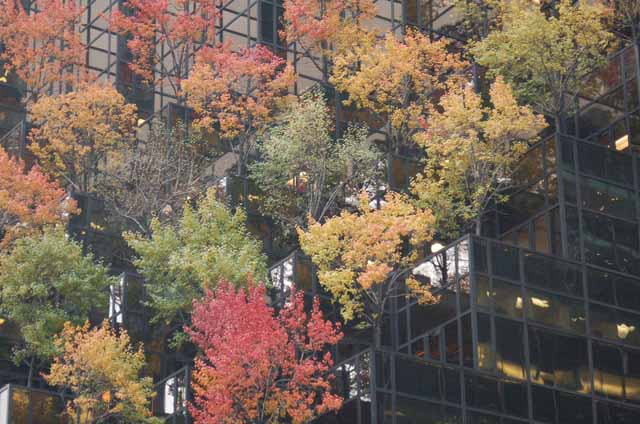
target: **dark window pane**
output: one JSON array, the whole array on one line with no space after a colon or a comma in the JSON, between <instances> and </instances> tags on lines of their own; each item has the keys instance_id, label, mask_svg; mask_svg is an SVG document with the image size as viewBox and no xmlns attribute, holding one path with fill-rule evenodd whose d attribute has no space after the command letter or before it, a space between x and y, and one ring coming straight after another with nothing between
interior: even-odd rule
<instances>
[{"instance_id":1,"label":"dark window pane","mask_svg":"<svg viewBox=\"0 0 640 424\"><path fill-rule=\"evenodd\" d=\"M398 356L396 359L396 386L398 391L415 396L432 398L436 399L440 399L438 368L432 366L422 362L412 360L403 356Z\"/></svg>"},{"instance_id":2,"label":"dark window pane","mask_svg":"<svg viewBox=\"0 0 640 424\"><path fill-rule=\"evenodd\" d=\"M595 270L589 268L587 271L587 276L589 296L592 300L613 304L615 304L615 293L614 276L613 274Z\"/></svg>"},{"instance_id":3,"label":"dark window pane","mask_svg":"<svg viewBox=\"0 0 640 424\"><path fill-rule=\"evenodd\" d=\"M594 391L601 396L616 399L623 399L623 365L621 352L616 348L598 343L594 341L593 348L594 376Z\"/></svg>"},{"instance_id":4,"label":"dark window pane","mask_svg":"<svg viewBox=\"0 0 640 424\"><path fill-rule=\"evenodd\" d=\"M428 331L456 317L456 294L454 290L448 289L439 291L440 301L433 304L429 304L425 305L415 304L410 307L411 328L410 337L414 338L424 334Z\"/></svg>"},{"instance_id":5,"label":"dark window pane","mask_svg":"<svg viewBox=\"0 0 640 424\"><path fill-rule=\"evenodd\" d=\"M533 417L535 420L546 423L555 423L555 403L554 394L552 390L533 385L532 387Z\"/></svg>"},{"instance_id":6,"label":"dark window pane","mask_svg":"<svg viewBox=\"0 0 640 424\"><path fill-rule=\"evenodd\" d=\"M429 334L428 339L428 355L430 359L438 360L442 360L441 349L441 341L440 332Z\"/></svg>"},{"instance_id":7,"label":"dark window pane","mask_svg":"<svg viewBox=\"0 0 640 424\"><path fill-rule=\"evenodd\" d=\"M480 274L475 275L476 287L476 305L483 307L490 307L491 297L491 291L489 282L489 278Z\"/></svg>"},{"instance_id":8,"label":"dark window pane","mask_svg":"<svg viewBox=\"0 0 640 424\"><path fill-rule=\"evenodd\" d=\"M472 411L468 411L468 420L469 424L500 424L500 418L496 416L488 414Z\"/></svg>"},{"instance_id":9,"label":"dark window pane","mask_svg":"<svg viewBox=\"0 0 640 424\"><path fill-rule=\"evenodd\" d=\"M571 395L561 392L556 393L558 404L558 419L559 423L584 424L593 424L591 400L588 398Z\"/></svg>"},{"instance_id":10,"label":"dark window pane","mask_svg":"<svg viewBox=\"0 0 640 424\"><path fill-rule=\"evenodd\" d=\"M524 371L523 332L523 325L524 324L497 317L495 318L496 336L496 357L497 367L500 372L505 375L513 378L522 379L525 377Z\"/></svg>"},{"instance_id":11,"label":"dark window pane","mask_svg":"<svg viewBox=\"0 0 640 424\"><path fill-rule=\"evenodd\" d=\"M478 359L478 368L488 369L490 370L495 368L495 353L492 346L491 331L490 316L483 313L477 313L478 337L477 355Z\"/></svg>"},{"instance_id":12,"label":"dark window pane","mask_svg":"<svg viewBox=\"0 0 640 424\"><path fill-rule=\"evenodd\" d=\"M545 256L526 252L524 258L524 269L526 284L533 286L571 294L577 296L582 296L582 274L578 266Z\"/></svg>"},{"instance_id":13,"label":"dark window pane","mask_svg":"<svg viewBox=\"0 0 640 424\"><path fill-rule=\"evenodd\" d=\"M472 244L474 271L483 272L487 273L487 250L486 241L474 238L472 240Z\"/></svg>"},{"instance_id":14,"label":"dark window pane","mask_svg":"<svg viewBox=\"0 0 640 424\"><path fill-rule=\"evenodd\" d=\"M445 342L446 362L459 364L459 358L460 348L458 338L458 325L457 321L454 321L445 326Z\"/></svg>"},{"instance_id":15,"label":"dark window pane","mask_svg":"<svg viewBox=\"0 0 640 424\"><path fill-rule=\"evenodd\" d=\"M467 314L461 318L462 335L463 343L463 365L471 368L474 366L473 359L473 337L471 325L471 314Z\"/></svg>"},{"instance_id":16,"label":"dark window pane","mask_svg":"<svg viewBox=\"0 0 640 424\"><path fill-rule=\"evenodd\" d=\"M598 424L636 424L640 422L640 410L637 409L627 408L617 405L610 404L603 402L598 402L597 409L597 414Z\"/></svg>"},{"instance_id":17,"label":"dark window pane","mask_svg":"<svg viewBox=\"0 0 640 424\"><path fill-rule=\"evenodd\" d=\"M502 384L502 388L504 399L503 412L520 417L526 417L528 414L528 408L527 393L525 384L521 383L503 381Z\"/></svg>"},{"instance_id":18,"label":"dark window pane","mask_svg":"<svg viewBox=\"0 0 640 424\"><path fill-rule=\"evenodd\" d=\"M603 306L592 304L590 313L591 323L591 330L594 336L605 338L637 346L640 346L640 318L639 316Z\"/></svg>"},{"instance_id":19,"label":"dark window pane","mask_svg":"<svg viewBox=\"0 0 640 424\"><path fill-rule=\"evenodd\" d=\"M466 375L465 379L466 385L466 401L469 406L473 406L479 408L500 411L500 406L498 390L498 384L497 380L492 379L476 375Z\"/></svg>"},{"instance_id":20,"label":"dark window pane","mask_svg":"<svg viewBox=\"0 0 640 424\"><path fill-rule=\"evenodd\" d=\"M423 401L411 399L400 396L398 396L396 402L396 419L397 424L413 424L442 422L442 409L439 404Z\"/></svg>"},{"instance_id":21,"label":"dark window pane","mask_svg":"<svg viewBox=\"0 0 640 424\"><path fill-rule=\"evenodd\" d=\"M518 281L519 279L519 260L518 249L508 246L496 243L492 243L492 255L493 273L501 277L507 278Z\"/></svg>"},{"instance_id":22,"label":"dark window pane","mask_svg":"<svg viewBox=\"0 0 640 424\"><path fill-rule=\"evenodd\" d=\"M461 399L460 375L459 371L453 369L447 368L443 368L443 372L441 374L444 380L445 399L450 402L456 403L460 403Z\"/></svg>"},{"instance_id":23,"label":"dark window pane","mask_svg":"<svg viewBox=\"0 0 640 424\"><path fill-rule=\"evenodd\" d=\"M582 206L592 210L617 216L626 219L635 219L636 214L635 207L635 200L631 191L611 184L583 177L581 183Z\"/></svg>"},{"instance_id":24,"label":"dark window pane","mask_svg":"<svg viewBox=\"0 0 640 424\"><path fill-rule=\"evenodd\" d=\"M636 403L640 403L640 352L626 349L625 348L626 364L625 393L626 399Z\"/></svg>"}]
</instances>

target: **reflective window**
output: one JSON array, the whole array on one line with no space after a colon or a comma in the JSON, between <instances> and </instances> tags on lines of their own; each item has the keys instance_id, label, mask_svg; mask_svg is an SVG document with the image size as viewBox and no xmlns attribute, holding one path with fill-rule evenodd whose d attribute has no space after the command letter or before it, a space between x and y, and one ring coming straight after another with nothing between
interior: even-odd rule
<instances>
[{"instance_id":1,"label":"reflective window","mask_svg":"<svg viewBox=\"0 0 640 424\"><path fill-rule=\"evenodd\" d=\"M522 383L504 381L500 384L502 385L503 401L503 412L520 417L527 417L528 413L528 402L526 385Z\"/></svg>"},{"instance_id":2,"label":"reflective window","mask_svg":"<svg viewBox=\"0 0 640 424\"><path fill-rule=\"evenodd\" d=\"M548 423L555 423L555 419L556 413L554 392L550 389L545 388L534 385L532 385L533 418L537 421Z\"/></svg>"},{"instance_id":3,"label":"reflective window","mask_svg":"<svg viewBox=\"0 0 640 424\"><path fill-rule=\"evenodd\" d=\"M493 279L493 289L494 309L496 313L515 318L522 318L522 311L523 307L522 294L520 286L508 283L497 279Z\"/></svg>"},{"instance_id":4,"label":"reflective window","mask_svg":"<svg viewBox=\"0 0 640 424\"><path fill-rule=\"evenodd\" d=\"M583 207L596 211L617 216L621 218L633 220L636 216L635 201L633 193L629 190L603 182L583 177L580 184L581 188L581 198Z\"/></svg>"},{"instance_id":5,"label":"reflective window","mask_svg":"<svg viewBox=\"0 0 640 424\"><path fill-rule=\"evenodd\" d=\"M598 402L597 407L597 416L598 424L637 424L640 420L640 410L628 408L620 405L616 405L603 402Z\"/></svg>"},{"instance_id":6,"label":"reflective window","mask_svg":"<svg viewBox=\"0 0 640 424\"><path fill-rule=\"evenodd\" d=\"M527 317L533 321L537 321L545 324L578 333L584 333L585 329L585 320L584 303L558 295L546 293L541 291L528 289L526 292L527 302Z\"/></svg>"},{"instance_id":7,"label":"reflective window","mask_svg":"<svg viewBox=\"0 0 640 424\"><path fill-rule=\"evenodd\" d=\"M640 311L640 281L635 279L624 277L616 274L592 269L588 269L587 277L590 299L607 303L630 309L635 309Z\"/></svg>"},{"instance_id":8,"label":"reflective window","mask_svg":"<svg viewBox=\"0 0 640 424\"><path fill-rule=\"evenodd\" d=\"M432 304L428 304L424 305L416 304L410 306L410 310L411 330L410 335L412 339L423 334L437 326L442 324L456 317L456 293L452 290L446 289L437 293L440 297L440 301Z\"/></svg>"},{"instance_id":9,"label":"reflective window","mask_svg":"<svg viewBox=\"0 0 640 424\"><path fill-rule=\"evenodd\" d=\"M558 407L558 423L585 424L592 424L593 420L592 415L592 409L591 400L585 397L572 395L562 392L557 392L556 394Z\"/></svg>"},{"instance_id":10,"label":"reflective window","mask_svg":"<svg viewBox=\"0 0 640 424\"><path fill-rule=\"evenodd\" d=\"M487 241L474 238L472 240L472 250L474 267L474 271L487 273L487 266Z\"/></svg>"},{"instance_id":11,"label":"reflective window","mask_svg":"<svg viewBox=\"0 0 640 424\"><path fill-rule=\"evenodd\" d=\"M496 275L514 280L519 280L519 260L518 249L516 248L501 244L496 243L492 243L492 255L493 273Z\"/></svg>"},{"instance_id":12,"label":"reflective window","mask_svg":"<svg viewBox=\"0 0 640 424\"><path fill-rule=\"evenodd\" d=\"M530 326L529 335L529 344L531 368L531 380L539 384L552 385L575 391L588 391L590 386L590 374L588 360L586 340L580 338L567 336L551 333L545 330Z\"/></svg>"},{"instance_id":13,"label":"reflective window","mask_svg":"<svg viewBox=\"0 0 640 424\"><path fill-rule=\"evenodd\" d=\"M636 346L640 346L640 316L628 313L612 308L591 304L590 308L591 330L594 336L608 339Z\"/></svg>"},{"instance_id":14,"label":"reflective window","mask_svg":"<svg viewBox=\"0 0 640 424\"><path fill-rule=\"evenodd\" d=\"M623 376L624 372L623 367L623 358L620 350L614 347L594 342L593 347L594 379L594 391L601 396L616 399L623 399Z\"/></svg>"},{"instance_id":15,"label":"reflective window","mask_svg":"<svg viewBox=\"0 0 640 424\"><path fill-rule=\"evenodd\" d=\"M541 255L525 252L524 257L524 268L525 280L528 285L565 293L577 296L582 296L582 273L578 266L562 261Z\"/></svg>"},{"instance_id":16,"label":"reflective window","mask_svg":"<svg viewBox=\"0 0 640 424\"><path fill-rule=\"evenodd\" d=\"M481 368L490 370L495 368L495 353L492 346L491 327L491 320L490 315L482 313L477 313L478 339L477 352L478 364L478 368Z\"/></svg>"},{"instance_id":17,"label":"reflective window","mask_svg":"<svg viewBox=\"0 0 640 424\"><path fill-rule=\"evenodd\" d=\"M476 375L465 375L466 395L466 401L467 405L479 408L500 411L500 404L498 388L498 381L496 380Z\"/></svg>"},{"instance_id":18,"label":"reflective window","mask_svg":"<svg viewBox=\"0 0 640 424\"><path fill-rule=\"evenodd\" d=\"M403 356L396 356L396 386L398 391L415 396L439 399L440 395L438 368L419 361L412 360Z\"/></svg>"},{"instance_id":19,"label":"reflective window","mask_svg":"<svg viewBox=\"0 0 640 424\"><path fill-rule=\"evenodd\" d=\"M498 371L509 377L517 379L525 379L523 327L524 324L497 317L495 318L496 338L496 359Z\"/></svg>"},{"instance_id":20,"label":"reflective window","mask_svg":"<svg viewBox=\"0 0 640 424\"><path fill-rule=\"evenodd\" d=\"M488 277L479 274L475 276L476 286L476 305L489 308L491 305L491 300L492 296Z\"/></svg>"},{"instance_id":21,"label":"reflective window","mask_svg":"<svg viewBox=\"0 0 640 424\"><path fill-rule=\"evenodd\" d=\"M631 157L622 153L618 153L606 147L594 145L587 143L578 143L579 170L587 174L608 179L629 186L633 187L633 174Z\"/></svg>"},{"instance_id":22,"label":"reflective window","mask_svg":"<svg viewBox=\"0 0 640 424\"><path fill-rule=\"evenodd\" d=\"M396 400L396 424L403 424L442 423L444 422L454 424L462 423L461 415L456 408L446 408L436 403L406 398L399 395Z\"/></svg>"},{"instance_id":23,"label":"reflective window","mask_svg":"<svg viewBox=\"0 0 640 424\"><path fill-rule=\"evenodd\" d=\"M459 353L460 355L460 347L458 337L458 325L457 321L454 321L445 326L444 332L445 338L445 345L446 361L449 363L453 363L458 364L460 360Z\"/></svg>"}]
</instances>

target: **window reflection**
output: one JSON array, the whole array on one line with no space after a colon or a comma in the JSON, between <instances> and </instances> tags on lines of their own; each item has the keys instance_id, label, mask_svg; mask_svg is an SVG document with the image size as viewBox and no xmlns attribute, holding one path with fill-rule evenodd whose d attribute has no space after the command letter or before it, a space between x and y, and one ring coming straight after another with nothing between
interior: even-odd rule
<instances>
[{"instance_id":1,"label":"window reflection","mask_svg":"<svg viewBox=\"0 0 640 424\"><path fill-rule=\"evenodd\" d=\"M527 317L532 320L540 322L544 324L579 333L584 333L585 327L585 320L584 305L582 301L578 301L557 295L534 290L527 290Z\"/></svg>"}]
</instances>

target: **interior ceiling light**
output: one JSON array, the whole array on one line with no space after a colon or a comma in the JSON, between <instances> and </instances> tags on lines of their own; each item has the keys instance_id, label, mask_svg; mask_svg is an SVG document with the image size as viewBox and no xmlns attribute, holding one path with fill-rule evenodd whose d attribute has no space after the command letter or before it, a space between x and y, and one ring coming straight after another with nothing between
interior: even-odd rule
<instances>
[{"instance_id":1,"label":"interior ceiling light","mask_svg":"<svg viewBox=\"0 0 640 424\"><path fill-rule=\"evenodd\" d=\"M517 297L515 307L518 309L522 309L523 305L523 301L521 297Z\"/></svg>"},{"instance_id":2,"label":"interior ceiling light","mask_svg":"<svg viewBox=\"0 0 640 424\"><path fill-rule=\"evenodd\" d=\"M536 297L532 297L531 300L532 304L538 307L543 308L549 308L550 305L548 300L544 299L541 299Z\"/></svg>"},{"instance_id":3,"label":"interior ceiling light","mask_svg":"<svg viewBox=\"0 0 640 424\"><path fill-rule=\"evenodd\" d=\"M615 141L615 146L616 150L621 151L627 149L629 146L629 137L628 135L624 135Z\"/></svg>"},{"instance_id":4,"label":"interior ceiling light","mask_svg":"<svg viewBox=\"0 0 640 424\"><path fill-rule=\"evenodd\" d=\"M635 330L635 326L630 326L624 323L620 324L617 324L617 333L619 338L624 339L632 332Z\"/></svg>"}]
</instances>

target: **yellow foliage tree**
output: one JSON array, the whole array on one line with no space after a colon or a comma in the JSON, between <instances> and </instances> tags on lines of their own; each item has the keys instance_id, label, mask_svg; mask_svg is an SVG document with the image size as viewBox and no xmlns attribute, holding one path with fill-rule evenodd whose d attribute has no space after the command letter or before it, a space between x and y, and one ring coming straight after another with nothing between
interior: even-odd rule
<instances>
[{"instance_id":1,"label":"yellow foliage tree","mask_svg":"<svg viewBox=\"0 0 640 424\"><path fill-rule=\"evenodd\" d=\"M428 151L428 158L424 171L413 181L412 188L422 206L429 207L435 212L437 227L442 234L454 238L459 235L460 229L466 230L475 222L475 232L480 234L480 215L490 203L506 201L505 191L512 185L510 176L515 166L546 124L542 116L534 114L530 108L518 104L510 86L499 76L490 89L491 105L484 105L481 97L470 87L450 90L441 100L440 107L432 110L428 127L415 136L416 142Z\"/></svg>"},{"instance_id":2,"label":"yellow foliage tree","mask_svg":"<svg viewBox=\"0 0 640 424\"><path fill-rule=\"evenodd\" d=\"M150 423L155 422L151 417L149 402L153 394L152 380L148 377L140 378L140 373L145 364L145 358L142 346L137 349L131 348L129 335L123 330L116 334L105 319L101 327L90 329L88 322L81 326L75 326L66 322L64 329L55 341L62 354L54 360L49 374L44 376L49 384L70 390L75 397L68 405L68 412L78 424L104 422L108 419L119 419L129 423Z\"/></svg>"},{"instance_id":3,"label":"yellow foliage tree","mask_svg":"<svg viewBox=\"0 0 640 424\"><path fill-rule=\"evenodd\" d=\"M606 51L612 36L605 24L608 9L583 2L576 4L571 0L559 0L553 13L545 13L533 2L525 0L516 0L502 3L498 14L498 27L483 40L472 46L471 52L479 64L488 68L491 76L501 75L512 85L519 100L531 105L536 111L553 117L556 121L558 129L562 130L564 116L571 109L587 75L606 62Z\"/></svg>"},{"instance_id":4,"label":"yellow foliage tree","mask_svg":"<svg viewBox=\"0 0 640 424\"><path fill-rule=\"evenodd\" d=\"M429 38L418 32L409 30L402 39L390 32L381 40L360 30L352 37L358 41L350 43L348 47L340 48L333 57L334 65L330 80L338 90L348 94L347 105L353 104L360 108L368 109L383 122L389 145L395 147L410 140L411 135L419 128L419 118L424 116L437 90L443 89L448 78L465 69L466 63L447 50L446 41L431 42Z\"/></svg>"},{"instance_id":5,"label":"yellow foliage tree","mask_svg":"<svg viewBox=\"0 0 640 424\"><path fill-rule=\"evenodd\" d=\"M344 211L338 216L328 219L323 224L312 220L307 231L298 230L302 249L310 256L317 267L319 280L322 285L341 306L341 313L346 322L357 320L359 325L369 325L374 331L375 343L379 347L383 313L392 298L402 295L402 283L406 281L408 287L423 302L434 301L433 297L426 287L420 285L409 273L421 257L420 251L433 235L435 219L431 211L417 209L398 193L389 193L379 209L371 209L367 193L361 193L359 213Z\"/></svg>"},{"instance_id":6,"label":"yellow foliage tree","mask_svg":"<svg viewBox=\"0 0 640 424\"><path fill-rule=\"evenodd\" d=\"M35 103L32 109L33 121L36 127L30 132L31 150L38 159L40 164L44 170L66 181L74 190L86 192L92 188L102 160L116 159L122 147L133 144L135 140L136 106L126 103L124 97L112 86L98 84L82 85L78 90L64 95L43 97Z\"/></svg>"}]
</instances>

